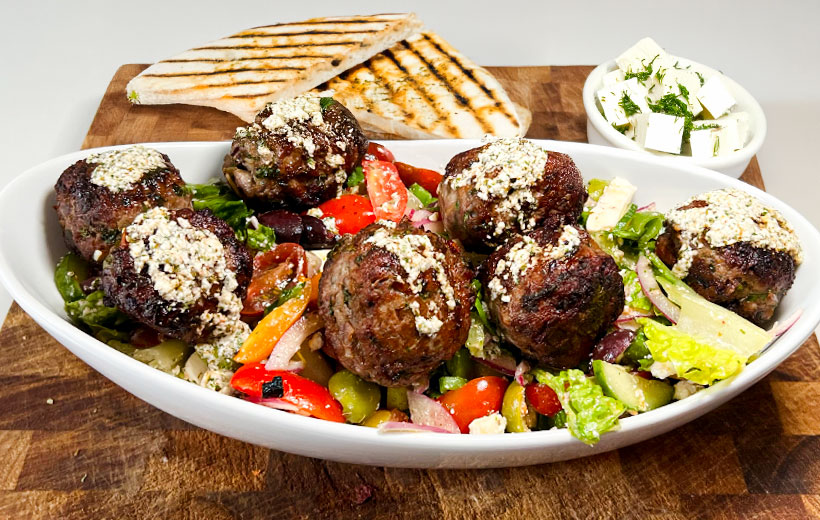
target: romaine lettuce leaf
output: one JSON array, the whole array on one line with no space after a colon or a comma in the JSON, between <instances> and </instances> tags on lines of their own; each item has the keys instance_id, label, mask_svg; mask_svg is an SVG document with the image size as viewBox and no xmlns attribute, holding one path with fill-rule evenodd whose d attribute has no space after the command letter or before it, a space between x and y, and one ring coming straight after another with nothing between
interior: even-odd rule
<instances>
[{"instance_id":1,"label":"romaine lettuce leaf","mask_svg":"<svg viewBox=\"0 0 820 520\"><path fill-rule=\"evenodd\" d=\"M618 418L626 409L625 405L616 399L605 396L601 387L592 379L587 377L582 371L575 369L566 370L554 375L540 369L536 369L531 372L539 383L546 384L555 391L566 415L566 423L571 434L580 440L588 444L593 444L599 441L601 434L614 428L618 425Z\"/></svg>"},{"instance_id":2,"label":"romaine lettuce leaf","mask_svg":"<svg viewBox=\"0 0 820 520\"><path fill-rule=\"evenodd\" d=\"M211 184L189 184L185 187L193 194L192 201L194 210L209 209L218 217L225 221L236 233L243 242L247 239L247 220L253 213L239 197L232 191L228 185L220 182Z\"/></svg>"},{"instance_id":3,"label":"romaine lettuce leaf","mask_svg":"<svg viewBox=\"0 0 820 520\"><path fill-rule=\"evenodd\" d=\"M633 270L623 270L621 271L626 297L626 305L631 308L645 311L649 313L653 312L653 305L645 295L638 280L637 273Z\"/></svg>"},{"instance_id":4,"label":"romaine lettuce leaf","mask_svg":"<svg viewBox=\"0 0 820 520\"><path fill-rule=\"evenodd\" d=\"M725 379L740 371L744 365L746 359L734 351L720 348L701 342L689 335L672 326L666 326L650 319L641 318L637 320L642 326L647 339L645 343L656 362L668 362L673 366L678 377L703 385L711 385L714 381Z\"/></svg>"},{"instance_id":5,"label":"romaine lettuce leaf","mask_svg":"<svg viewBox=\"0 0 820 520\"><path fill-rule=\"evenodd\" d=\"M106 343L112 340L128 341L131 333L123 329L129 329L130 325L128 317L116 308L105 306L103 302L103 291L98 290L81 299L66 303L65 310L69 317L79 324L86 326L97 339Z\"/></svg>"},{"instance_id":6,"label":"romaine lettuce leaf","mask_svg":"<svg viewBox=\"0 0 820 520\"><path fill-rule=\"evenodd\" d=\"M247 239L246 243L248 247L256 251L267 251L273 249L276 245L276 237L274 229L271 228L260 223L258 229L247 228Z\"/></svg>"},{"instance_id":7,"label":"romaine lettuce leaf","mask_svg":"<svg viewBox=\"0 0 820 520\"><path fill-rule=\"evenodd\" d=\"M736 352L745 363L749 357L761 351L772 339L771 334L731 311L708 301L677 278L670 279L666 276L658 276L657 279L672 302L680 306L681 310L676 329L693 337L698 340L716 347Z\"/></svg>"}]
</instances>

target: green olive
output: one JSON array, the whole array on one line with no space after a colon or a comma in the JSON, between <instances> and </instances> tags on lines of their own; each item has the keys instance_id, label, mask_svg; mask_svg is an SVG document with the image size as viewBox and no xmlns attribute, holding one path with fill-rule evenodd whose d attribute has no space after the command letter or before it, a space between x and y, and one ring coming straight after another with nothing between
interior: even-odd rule
<instances>
[{"instance_id":1,"label":"green olive","mask_svg":"<svg viewBox=\"0 0 820 520\"><path fill-rule=\"evenodd\" d=\"M409 410L409 407L407 397L407 388L403 387L388 387L386 394L386 406L388 409Z\"/></svg>"},{"instance_id":2,"label":"green olive","mask_svg":"<svg viewBox=\"0 0 820 520\"><path fill-rule=\"evenodd\" d=\"M471 355L466 348L460 348L451 359L446 362L446 369L451 376L469 379L472 363Z\"/></svg>"},{"instance_id":3,"label":"green olive","mask_svg":"<svg viewBox=\"0 0 820 520\"><path fill-rule=\"evenodd\" d=\"M404 422L408 421L408 416L401 411L394 409L388 410L377 410L370 414L361 424L363 426L375 428L386 422Z\"/></svg>"},{"instance_id":4,"label":"green olive","mask_svg":"<svg viewBox=\"0 0 820 520\"><path fill-rule=\"evenodd\" d=\"M378 408L381 398L380 387L376 384L365 381L351 372L344 370L332 375L328 382L328 388L331 393L341 404L343 408L343 413L348 422L357 424L362 422L365 418Z\"/></svg>"},{"instance_id":5,"label":"green olive","mask_svg":"<svg viewBox=\"0 0 820 520\"><path fill-rule=\"evenodd\" d=\"M329 380L333 374L333 370L320 351L312 351L306 341L295 355L295 359L303 361L303 370L298 374L324 386L327 386Z\"/></svg>"},{"instance_id":6,"label":"green olive","mask_svg":"<svg viewBox=\"0 0 820 520\"><path fill-rule=\"evenodd\" d=\"M527 405L525 394L525 388L514 381L508 386L503 398L501 412L507 421L506 430L509 432L528 432L535 426L537 419L537 415L534 409Z\"/></svg>"}]
</instances>

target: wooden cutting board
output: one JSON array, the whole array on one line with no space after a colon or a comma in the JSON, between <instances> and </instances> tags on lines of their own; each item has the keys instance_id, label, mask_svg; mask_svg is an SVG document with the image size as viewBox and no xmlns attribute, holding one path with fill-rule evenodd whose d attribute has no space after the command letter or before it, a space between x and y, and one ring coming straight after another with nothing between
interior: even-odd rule
<instances>
[{"instance_id":1,"label":"wooden cutting board","mask_svg":"<svg viewBox=\"0 0 820 520\"><path fill-rule=\"evenodd\" d=\"M814 336L771 375L723 407L672 432L628 448L580 460L521 468L491 470L437 471L378 468L327 462L264 449L204 431L167 415L120 389L71 355L14 304L0 332L0 518L379 518L445 519L466 518L820 518L820 349ZM233 116L211 109L187 106L130 106L125 97L124 85L146 65L124 65L115 74L82 146L87 147L151 141L228 140L241 122ZM585 141L585 119L581 98L582 84L591 67L492 68L516 100L531 108L534 117L529 137ZM756 159L742 177L747 183L764 187Z\"/></svg>"}]
</instances>

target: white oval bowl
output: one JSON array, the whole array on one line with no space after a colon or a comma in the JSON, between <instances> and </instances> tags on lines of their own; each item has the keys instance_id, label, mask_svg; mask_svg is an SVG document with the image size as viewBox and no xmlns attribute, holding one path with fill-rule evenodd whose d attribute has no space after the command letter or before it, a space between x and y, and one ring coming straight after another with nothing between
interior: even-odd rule
<instances>
[{"instance_id":1,"label":"white oval bowl","mask_svg":"<svg viewBox=\"0 0 820 520\"><path fill-rule=\"evenodd\" d=\"M615 130L600 112L596 103L595 93L602 87L603 76L618 67L613 59L596 67L588 76L584 84L582 98L587 117L588 143L604 145L651 154L684 164L691 164L711 169L738 179L743 173L754 155L758 153L766 137L767 123L763 110L751 94L736 82L724 75L725 83L737 102L735 111L746 111L750 117L750 140L746 146L725 156L700 158L657 152L643 148L638 143ZM694 62L681 58L680 62L686 65ZM697 64L700 68L717 72L701 64Z\"/></svg>"},{"instance_id":2,"label":"white oval bowl","mask_svg":"<svg viewBox=\"0 0 820 520\"><path fill-rule=\"evenodd\" d=\"M801 308L805 311L797 324L737 376L686 399L621 421L621 429L605 434L597 445L588 447L563 430L484 436L425 433L381 434L370 428L328 422L278 411L210 391L151 368L111 348L73 326L65 316L62 300L53 283L53 269L65 249L55 213L53 186L62 171L91 152L81 151L56 158L20 174L0 195L0 279L17 302L44 329L90 366L135 396L187 422L236 439L295 454L351 463L400 467L449 468L521 466L587 456L632 444L669 431L702 415L734 397L770 372L810 336L820 319L820 235L802 215L770 195L748 185L704 169L643 154L586 144L535 140L545 148L570 154L586 178L623 176L639 187L635 201L640 205L655 201L662 211L697 193L730 186L747 191L783 213L799 234L805 250L805 262L798 268L795 283L776 313L782 318ZM225 142L147 144L169 155L187 182L204 182L221 176L220 166L230 144ZM482 144L477 140L385 141L398 160L441 171L452 155Z\"/></svg>"}]
</instances>

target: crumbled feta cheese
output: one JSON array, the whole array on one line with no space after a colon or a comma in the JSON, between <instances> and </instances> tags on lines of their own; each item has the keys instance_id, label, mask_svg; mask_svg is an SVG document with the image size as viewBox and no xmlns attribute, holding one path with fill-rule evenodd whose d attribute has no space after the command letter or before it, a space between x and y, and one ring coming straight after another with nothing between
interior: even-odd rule
<instances>
[{"instance_id":1,"label":"crumbled feta cheese","mask_svg":"<svg viewBox=\"0 0 820 520\"><path fill-rule=\"evenodd\" d=\"M312 93L307 93L296 97L278 100L268 104L266 108L270 110L270 114L261 124L269 130L278 133L281 133L277 131L287 126L292 122L309 122L316 126L322 125L324 121L323 119L320 101L321 97Z\"/></svg>"},{"instance_id":2,"label":"crumbled feta cheese","mask_svg":"<svg viewBox=\"0 0 820 520\"><path fill-rule=\"evenodd\" d=\"M620 177L614 177L605 188L596 204L589 213L586 225L587 231L592 232L610 230L615 227L628 210L637 188L628 181Z\"/></svg>"},{"instance_id":3,"label":"crumbled feta cheese","mask_svg":"<svg viewBox=\"0 0 820 520\"><path fill-rule=\"evenodd\" d=\"M314 218L322 219L324 215L323 211L319 208L317 207L315 208L311 208L307 210L306 214L309 216L316 217Z\"/></svg>"},{"instance_id":4,"label":"crumbled feta cheese","mask_svg":"<svg viewBox=\"0 0 820 520\"><path fill-rule=\"evenodd\" d=\"M95 250L92 255L92 259L96 262L97 261L99 261L103 254L101 250Z\"/></svg>"},{"instance_id":5,"label":"crumbled feta cheese","mask_svg":"<svg viewBox=\"0 0 820 520\"><path fill-rule=\"evenodd\" d=\"M96 165L90 176L90 182L96 185L105 187L114 192L124 191L131 188L135 183L139 182L146 173L155 170L169 167L160 152L140 145L136 145L125 149L91 154L86 159L86 163Z\"/></svg>"},{"instance_id":6,"label":"crumbled feta cheese","mask_svg":"<svg viewBox=\"0 0 820 520\"><path fill-rule=\"evenodd\" d=\"M504 303L510 303L510 297L502 281L510 281L514 285L519 283L520 277L542 260L555 260L563 258L574 252L580 244L580 237L576 228L569 225L565 225L555 245L550 244L545 247L540 246L534 239L528 236L522 236L520 241L514 244L496 264L493 277L488 284L488 289L492 298L497 299Z\"/></svg>"},{"instance_id":7,"label":"crumbled feta cheese","mask_svg":"<svg viewBox=\"0 0 820 520\"><path fill-rule=\"evenodd\" d=\"M740 242L749 242L752 246L788 253L799 265L802 261L802 248L793 228L778 211L765 206L758 200L745 192L732 188L728 188L704 193L690 198L681 207L690 206L693 201L698 200L708 203L703 207L690 207L686 209L676 209L669 212L665 216L669 225L680 233L681 248L678 253L678 259L672 270L675 275L685 279L696 251L706 245L717 248Z\"/></svg>"},{"instance_id":8,"label":"crumbled feta cheese","mask_svg":"<svg viewBox=\"0 0 820 520\"><path fill-rule=\"evenodd\" d=\"M671 376L675 376L677 373L673 364L669 362L654 361L650 367L650 374L657 379L665 379Z\"/></svg>"},{"instance_id":9,"label":"crumbled feta cheese","mask_svg":"<svg viewBox=\"0 0 820 520\"><path fill-rule=\"evenodd\" d=\"M468 427L470 434L501 434L505 432L507 421L501 414L496 412L487 416L478 418L471 421Z\"/></svg>"},{"instance_id":10,"label":"crumbled feta cheese","mask_svg":"<svg viewBox=\"0 0 820 520\"><path fill-rule=\"evenodd\" d=\"M231 314L239 312L243 305L234 292L238 285L234 271L228 268L222 243L211 231L192 226L189 221L183 218L171 219L169 210L163 207L155 207L141 214L125 230L125 235L136 272L142 272L145 267L155 289L164 300L174 305L185 307L193 304L202 297L210 294L213 285L218 284L222 286L217 297L220 311Z\"/></svg>"},{"instance_id":11,"label":"crumbled feta cheese","mask_svg":"<svg viewBox=\"0 0 820 520\"><path fill-rule=\"evenodd\" d=\"M422 282L419 278L424 271L433 270L441 292L446 299L447 307L451 310L457 307L454 292L443 266L444 256L442 252L436 251L427 235L408 234L401 236L396 236L390 233L387 229L395 229L395 222L380 220L379 224L385 227L376 230L364 243L370 243L395 255L406 274L406 278L398 280L408 284L413 294L420 294L423 290ZM440 329L442 322L434 316L428 318L421 315L418 302L411 302L410 307L416 317L415 323L418 333L432 335ZM436 313L438 307L431 302L428 306L428 312Z\"/></svg>"},{"instance_id":12,"label":"crumbled feta cheese","mask_svg":"<svg viewBox=\"0 0 820 520\"><path fill-rule=\"evenodd\" d=\"M320 218L328 232L338 236L340 233L337 227L336 221L334 217L326 217Z\"/></svg>"},{"instance_id":13,"label":"crumbled feta cheese","mask_svg":"<svg viewBox=\"0 0 820 520\"><path fill-rule=\"evenodd\" d=\"M681 400L689 397L704 388L704 387L691 382L686 380L682 380L674 385L674 393L673 398L676 400Z\"/></svg>"},{"instance_id":14,"label":"crumbled feta cheese","mask_svg":"<svg viewBox=\"0 0 820 520\"><path fill-rule=\"evenodd\" d=\"M529 231L535 224L526 214L526 210L537 202L531 189L543 178L549 154L544 149L528 140L521 138L501 138L493 141L480 152L474 162L463 171L444 180L454 189L467 186L475 189L478 197L485 201L494 200L499 202L494 209L495 237L504 232L507 222L518 221L522 231Z\"/></svg>"}]
</instances>

